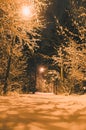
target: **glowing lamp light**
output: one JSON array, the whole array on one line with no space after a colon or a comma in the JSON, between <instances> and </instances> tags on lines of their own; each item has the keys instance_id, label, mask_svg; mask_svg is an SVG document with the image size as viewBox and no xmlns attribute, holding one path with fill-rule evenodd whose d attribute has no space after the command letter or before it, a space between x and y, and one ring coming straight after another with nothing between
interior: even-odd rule
<instances>
[{"instance_id":1,"label":"glowing lamp light","mask_svg":"<svg viewBox=\"0 0 86 130\"><path fill-rule=\"evenodd\" d=\"M22 9L22 15L27 18L30 17L31 17L32 14L31 9L29 6L23 6Z\"/></svg>"},{"instance_id":2,"label":"glowing lamp light","mask_svg":"<svg viewBox=\"0 0 86 130\"><path fill-rule=\"evenodd\" d=\"M44 67L40 67L39 69L40 73L42 73L46 70L45 69Z\"/></svg>"}]
</instances>

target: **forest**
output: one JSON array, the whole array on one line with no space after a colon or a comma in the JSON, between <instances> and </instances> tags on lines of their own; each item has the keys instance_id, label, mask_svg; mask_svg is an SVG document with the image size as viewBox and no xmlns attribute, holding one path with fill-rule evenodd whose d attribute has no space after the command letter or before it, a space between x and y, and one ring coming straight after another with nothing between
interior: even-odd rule
<instances>
[{"instance_id":1,"label":"forest","mask_svg":"<svg viewBox=\"0 0 86 130\"><path fill-rule=\"evenodd\" d=\"M78 94L82 94L86 93L86 1L84 0L18 0L0 0L0 95L6 95L15 92L21 94L27 94L31 93L35 94L36 91L41 92L52 92L56 94L60 94L65 93L71 94L75 93Z\"/></svg>"}]
</instances>

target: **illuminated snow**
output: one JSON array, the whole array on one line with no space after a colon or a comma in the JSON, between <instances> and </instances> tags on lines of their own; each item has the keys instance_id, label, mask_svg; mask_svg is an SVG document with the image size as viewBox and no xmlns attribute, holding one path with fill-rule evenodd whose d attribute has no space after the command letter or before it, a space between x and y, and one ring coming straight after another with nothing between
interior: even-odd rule
<instances>
[{"instance_id":1,"label":"illuminated snow","mask_svg":"<svg viewBox=\"0 0 86 130\"><path fill-rule=\"evenodd\" d=\"M9 96L0 96L0 130L86 130L86 95L81 95L77 96L75 95L71 96L67 96L63 95L62 96L58 95L43 93L38 93L34 94Z\"/></svg>"}]
</instances>

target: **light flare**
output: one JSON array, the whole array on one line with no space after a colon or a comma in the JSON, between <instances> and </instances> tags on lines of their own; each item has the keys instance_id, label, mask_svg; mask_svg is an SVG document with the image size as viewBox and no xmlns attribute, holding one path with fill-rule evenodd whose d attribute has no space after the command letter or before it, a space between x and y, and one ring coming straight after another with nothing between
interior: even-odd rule
<instances>
[{"instance_id":1,"label":"light flare","mask_svg":"<svg viewBox=\"0 0 86 130\"><path fill-rule=\"evenodd\" d=\"M40 67L39 70L40 73L42 73L46 70L45 69L44 67Z\"/></svg>"},{"instance_id":2,"label":"light flare","mask_svg":"<svg viewBox=\"0 0 86 130\"><path fill-rule=\"evenodd\" d=\"M21 12L23 17L25 18L29 18L32 17L32 13L31 8L30 6L23 6L21 10L23 12Z\"/></svg>"}]
</instances>

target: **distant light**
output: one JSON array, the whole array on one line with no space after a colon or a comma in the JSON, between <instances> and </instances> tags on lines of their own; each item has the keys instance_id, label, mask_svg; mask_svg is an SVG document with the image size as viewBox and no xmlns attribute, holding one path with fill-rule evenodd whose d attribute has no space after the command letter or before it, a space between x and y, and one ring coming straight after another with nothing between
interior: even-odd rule
<instances>
[{"instance_id":1,"label":"distant light","mask_svg":"<svg viewBox=\"0 0 86 130\"><path fill-rule=\"evenodd\" d=\"M46 70L45 69L44 67L40 67L39 70L40 73L42 73Z\"/></svg>"}]
</instances>

